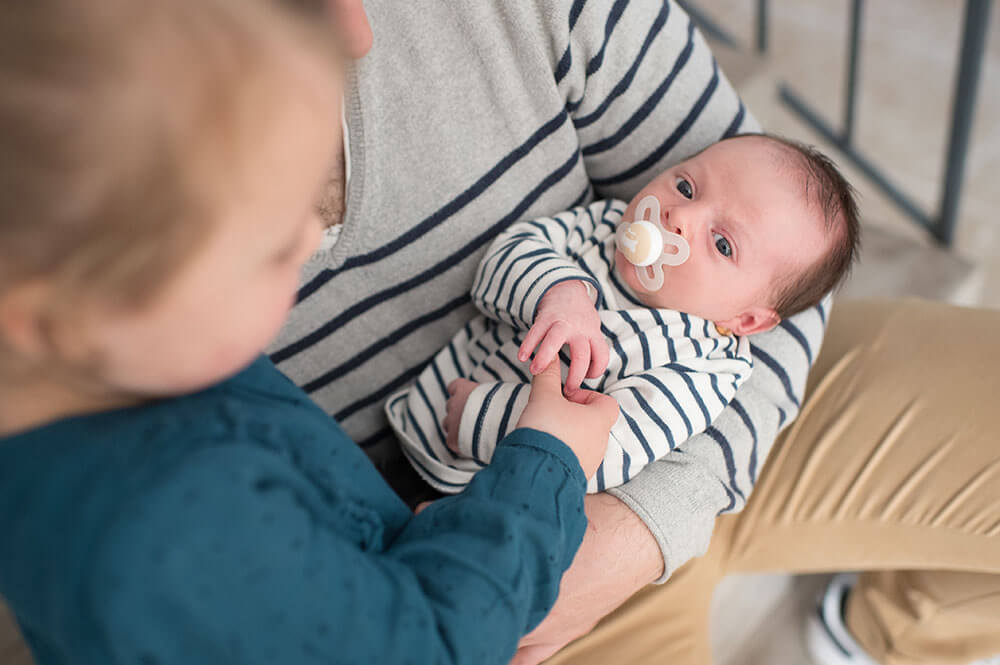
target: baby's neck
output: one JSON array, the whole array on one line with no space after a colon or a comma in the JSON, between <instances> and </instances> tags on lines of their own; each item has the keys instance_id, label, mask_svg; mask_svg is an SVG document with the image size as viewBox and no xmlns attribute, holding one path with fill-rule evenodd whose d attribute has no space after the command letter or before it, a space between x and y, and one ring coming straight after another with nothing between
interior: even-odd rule
<instances>
[{"instance_id":1,"label":"baby's neck","mask_svg":"<svg viewBox=\"0 0 1000 665\"><path fill-rule=\"evenodd\" d=\"M30 380L9 380L0 375L0 438L33 429L65 418L130 406L142 401L136 397L104 391L83 389L66 382L47 378L38 378Z\"/></svg>"}]
</instances>

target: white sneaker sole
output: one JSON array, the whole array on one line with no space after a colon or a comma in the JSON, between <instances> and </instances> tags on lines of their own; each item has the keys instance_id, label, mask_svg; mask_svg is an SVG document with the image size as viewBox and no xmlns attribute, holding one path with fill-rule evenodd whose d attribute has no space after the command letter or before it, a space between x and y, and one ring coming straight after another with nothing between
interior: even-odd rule
<instances>
[{"instance_id":1,"label":"white sneaker sole","mask_svg":"<svg viewBox=\"0 0 1000 665\"><path fill-rule=\"evenodd\" d=\"M816 665L878 665L850 635L843 621L843 603L847 594L854 585L857 578L854 574L843 573L835 576L827 586L818 600L815 609L807 615L805 622L805 641L808 652Z\"/></svg>"}]
</instances>

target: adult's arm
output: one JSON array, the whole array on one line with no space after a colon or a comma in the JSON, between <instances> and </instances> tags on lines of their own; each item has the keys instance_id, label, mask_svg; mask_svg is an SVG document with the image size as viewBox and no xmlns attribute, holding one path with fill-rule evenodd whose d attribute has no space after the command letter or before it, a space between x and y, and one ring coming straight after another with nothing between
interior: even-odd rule
<instances>
[{"instance_id":1,"label":"adult's arm","mask_svg":"<svg viewBox=\"0 0 1000 665\"><path fill-rule=\"evenodd\" d=\"M637 477L603 497L587 497L589 525L585 541L564 581L560 597L550 617L524 643L519 663L537 662L544 651L550 652L589 629L597 620L650 581L665 581L682 563L706 550L718 514L741 511L778 432L798 415L808 371L819 350L829 309L829 298L823 305L793 317L768 333L753 337L755 372L706 432L691 438L679 451L647 466ZM698 30L674 1L594 3L577 0L567 9L564 3L541 2L551 35L554 76L577 130L582 154L597 195L629 199L658 172L725 137L760 129L719 68ZM617 552L628 551L634 574L615 580Z\"/></svg>"},{"instance_id":2,"label":"adult's arm","mask_svg":"<svg viewBox=\"0 0 1000 665\"><path fill-rule=\"evenodd\" d=\"M636 512L656 539L663 558L663 573L656 581L665 582L671 573L688 560L706 552L717 515L741 511L757 480L760 470L780 430L794 419L799 411L809 369L820 346L830 305L829 297L821 305L788 319L771 331L751 338L754 367L752 374L730 403L704 432L691 438L678 450L651 464L630 482L609 492Z\"/></svg>"},{"instance_id":3,"label":"adult's arm","mask_svg":"<svg viewBox=\"0 0 1000 665\"><path fill-rule=\"evenodd\" d=\"M676 2L577 2L567 3L540 1L552 40L553 75L575 125L587 170L599 196L611 195L627 200L663 169L725 137L759 128L718 66L702 36ZM754 373L706 432L692 438L677 452L647 466L635 479L611 492L640 517L662 553L661 582L688 559L706 550L717 514L741 510L751 490L759 470L780 428L794 419L803 395L807 373L822 339L828 305L793 317L771 332L754 337Z\"/></svg>"},{"instance_id":4,"label":"adult's arm","mask_svg":"<svg viewBox=\"0 0 1000 665\"><path fill-rule=\"evenodd\" d=\"M586 511L589 522L584 541L563 581L556 605L539 627L523 639L513 665L535 665L592 628L599 620L648 583L666 581L677 566L706 551L717 515L742 509L778 431L796 417L804 388L805 371L791 376L774 361L777 356L801 353L803 365L808 366L818 351L830 305L829 297L820 306L789 319L774 330L754 338L755 371L707 431L690 439L682 448L651 464L630 482L600 495L586 497Z\"/></svg>"},{"instance_id":5,"label":"adult's arm","mask_svg":"<svg viewBox=\"0 0 1000 665\"><path fill-rule=\"evenodd\" d=\"M463 494L440 500L411 520L398 535L384 533L379 516L345 480L343 494L328 496L288 459L255 446L222 446L206 449L185 462L183 475L168 476L140 505L123 507L122 515L97 556L97 573L84 605L113 662L203 663L344 662L397 663L503 663L510 658L519 635L539 622L555 599L561 572L567 567L583 535L585 520L582 503L585 477L572 452L556 438L533 430L519 430L498 447L492 466L478 474Z\"/></svg>"}]
</instances>

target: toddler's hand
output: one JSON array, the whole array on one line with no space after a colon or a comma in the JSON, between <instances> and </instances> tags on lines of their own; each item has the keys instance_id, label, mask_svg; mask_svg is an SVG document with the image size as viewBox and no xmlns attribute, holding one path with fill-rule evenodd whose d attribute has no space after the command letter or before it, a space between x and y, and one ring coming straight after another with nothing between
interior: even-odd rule
<instances>
[{"instance_id":1,"label":"toddler's hand","mask_svg":"<svg viewBox=\"0 0 1000 665\"><path fill-rule=\"evenodd\" d=\"M479 384L470 380L462 378L452 381L448 386L449 397L446 407L446 416L441 424L446 434L446 446L454 453L460 455L458 444L458 434L463 410L470 395Z\"/></svg>"},{"instance_id":2,"label":"toddler's hand","mask_svg":"<svg viewBox=\"0 0 1000 665\"><path fill-rule=\"evenodd\" d=\"M578 399L569 400L560 394L560 373L558 364L554 363L533 377L531 392L526 406L519 419L518 427L528 427L549 433L564 442L576 455L585 474L588 479L595 474L603 459L607 449L610 430L618 418L619 410L618 404L612 397L587 390L580 390Z\"/></svg>"},{"instance_id":3,"label":"toddler's hand","mask_svg":"<svg viewBox=\"0 0 1000 665\"><path fill-rule=\"evenodd\" d=\"M608 346L601 331L600 318L583 282L575 280L561 283L549 289L538 304L534 322L519 350L518 359L525 363L538 346L530 370L533 375L537 375L554 361L563 345L570 345L570 366L565 385L565 395L570 398L579 390L584 376L598 379L607 367L609 356Z\"/></svg>"}]
</instances>

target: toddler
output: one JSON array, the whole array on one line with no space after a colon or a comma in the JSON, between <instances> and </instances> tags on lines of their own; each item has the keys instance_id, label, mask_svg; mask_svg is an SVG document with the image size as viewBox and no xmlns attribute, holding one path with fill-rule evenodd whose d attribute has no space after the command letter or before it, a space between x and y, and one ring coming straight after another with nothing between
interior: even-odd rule
<instances>
[{"instance_id":1,"label":"toddler","mask_svg":"<svg viewBox=\"0 0 1000 665\"><path fill-rule=\"evenodd\" d=\"M323 16L297 14L273 0L41 0L6 4L0 30L0 587L39 665L194 665L210 663L510 663L520 637L538 624L555 602L561 579L584 535L584 483L600 462L617 406L607 396L591 394L585 406L564 400L557 372L540 373L519 430L496 448L493 464L462 493L413 514L334 420L261 356L293 303L302 266L318 245L321 229L314 205L342 148L337 126L343 78Z\"/></svg>"},{"instance_id":2,"label":"toddler","mask_svg":"<svg viewBox=\"0 0 1000 665\"><path fill-rule=\"evenodd\" d=\"M750 335L767 331L789 316L813 306L844 279L857 252L859 237L857 209L852 189L828 158L806 146L768 135L744 135L723 140L657 176L628 203L607 199L551 217L515 223L494 241L479 268L471 295L484 315L470 322L439 352L411 386L389 398L385 410L410 462L431 486L448 494L459 490L490 461L496 442L513 427L528 398L530 377L559 357L564 368L566 396L572 398L582 386L615 397L622 413L610 434L607 455L587 490L596 493L626 482L644 467L708 428L751 373ZM530 368L523 365L535 353Z\"/></svg>"}]
</instances>

